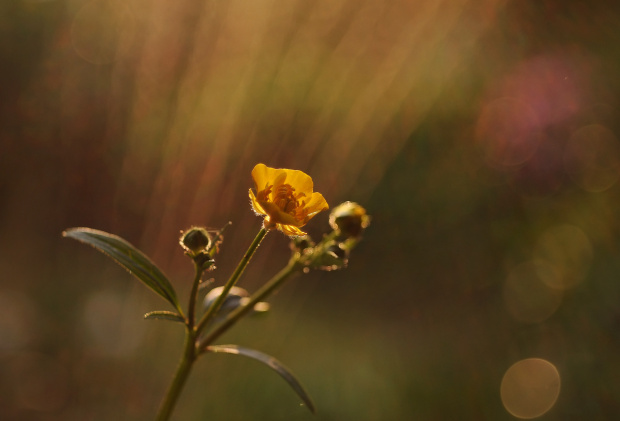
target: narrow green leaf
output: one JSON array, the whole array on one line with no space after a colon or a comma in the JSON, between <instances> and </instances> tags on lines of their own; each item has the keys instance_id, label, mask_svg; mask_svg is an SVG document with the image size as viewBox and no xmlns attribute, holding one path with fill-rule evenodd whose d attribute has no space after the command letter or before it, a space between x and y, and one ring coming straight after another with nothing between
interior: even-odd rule
<instances>
[{"instance_id":1,"label":"narrow green leaf","mask_svg":"<svg viewBox=\"0 0 620 421\"><path fill-rule=\"evenodd\" d=\"M144 315L144 319L161 319L185 323L185 319L180 315L176 313L168 311L152 311Z\"/></svg>"},{"instance_id":2,"label":"narrow green leaf","mask_svg":"<svg viewBox=\"0 0 620 421\"><path fill-rule=\"evenodd\" d=\"M291 387L303 401L311 412L315 414L315 407L309 396L294 375L281 363L273 357L259 351L235 345L213 345L207 347L205 351L216 353L225 353L245 356L259 361L265 364L277 372Z\"/></svg>"},{"instance_id":3,"label":"narrow green leaf","mask_svg":"<svg viewBox=\"0 0 620 421\"><path fill-rule=\"evenodd\" d=\"M71 228L63 231L63 236L75 239L93 247L107 255L141 281L148 287L171 303L176 309L180 311L180 307L176 293L170 282L158 267L143 253L121 237L101 231L88 228Z\"/></svg>"}]
</instances>

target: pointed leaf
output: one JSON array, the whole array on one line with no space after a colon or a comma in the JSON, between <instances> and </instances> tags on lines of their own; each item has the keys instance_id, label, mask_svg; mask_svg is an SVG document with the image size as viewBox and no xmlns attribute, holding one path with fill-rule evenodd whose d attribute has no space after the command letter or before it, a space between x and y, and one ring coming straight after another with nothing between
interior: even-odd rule
<instances>
[{"instance_id":1,"label":"pointed leaf","mask_svg":"<svg viewBox=\"0 0 620 421\"><path fill-rule=\"evenodd\" d=\"M86 228L72 228L63 232L63 236L72 238L89 245L95 248L110 257L141 281L148 287L167 300L180 311L180 306L174 289L169 281L159 268L144 254L128 242L120 237L103 231Z\"/></svg>"},{"instance_id":2,"label":"pointed leaf","mask_svg":"<svg viewBox=\"0 0 620 421\"><path fill-rule=\"evenodd\" d=\"M311 412L315 414L315 407L309 396L294 375L281 363L273 357L259 351L235 345L213 345L207 347L205 351L217 353L225 353L245 356L259 361L265 364L277 372L292 388L303 401Z\"/></svg>"},{"instance_id":3,"label":"pointed leaf","mask_svg":"<svg viewBox=\"0 0 620 421\"><path fill-rule=\"evenodd\" d=\"M176 313L168 311L152 311L144 315L144 319L161 319L185 323L185 319L180 315Z\"/></svg>"}]
</instances>

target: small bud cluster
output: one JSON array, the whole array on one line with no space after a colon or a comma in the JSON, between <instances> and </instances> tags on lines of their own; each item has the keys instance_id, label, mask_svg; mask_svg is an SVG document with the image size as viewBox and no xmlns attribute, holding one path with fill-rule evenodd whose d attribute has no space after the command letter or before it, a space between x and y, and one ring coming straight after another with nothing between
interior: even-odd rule
<instances>
[{"instance_id":1,"label":"small bud cluster","mask_svg":"<svg viewBox=\"0 0 620 421\"><path fill-rule=\"evenodd\" d=\"M333 210L330 215L329 222L333 232L327 235L316 245L309 236L296 237L291 242L291 249L297 253L297 260L304 265L304 271L315 269L328 271L340 269L347 267L350 252L361 238L362 233L370 225L370 218L363 207L353 202L344 202Z\"/></svg>"}]
</instances>

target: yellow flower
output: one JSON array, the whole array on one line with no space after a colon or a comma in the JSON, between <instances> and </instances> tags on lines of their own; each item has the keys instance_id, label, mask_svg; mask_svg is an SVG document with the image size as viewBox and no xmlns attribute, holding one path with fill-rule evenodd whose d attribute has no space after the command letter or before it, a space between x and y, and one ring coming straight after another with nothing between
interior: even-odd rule
<instances>
[{"instance_id":1,"label":"yellow flower","mask_svg":"<svg viewBox=\"0 0 620 421\"><path fill-rule=\"evenodd\" d=\"M261 163L256 165L252 171L252 176L256 189L256 194L250 189L249 194L254 211L258 214L265 215L264 224L265 229L277 229L290 236L299 236L307 234L299 229L318 213L329 208L327 203L321 194L313 191L313 182L311 177L299 170L281 169L270 168Z\"/></svg>"}]
</instances>

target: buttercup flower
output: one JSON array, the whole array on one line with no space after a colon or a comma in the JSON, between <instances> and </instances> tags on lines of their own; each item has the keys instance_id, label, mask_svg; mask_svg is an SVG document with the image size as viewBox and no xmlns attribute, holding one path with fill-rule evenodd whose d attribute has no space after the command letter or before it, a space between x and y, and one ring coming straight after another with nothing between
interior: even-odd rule
<instances>
[{"instance_id":1,"label":"buttercup flower","mask_svg":"<svg viewBox=\"0 0 620 421\"><path fill-rule=\"evenodd\" d=\"M299 236L307 234L299 229L318 213L329 208L328 204L320 193L313 191L313 182L311 177L299 170L281 169L273 169L261 163L256 165L252 171L252 176L256 189L256 194L250 189L249 194L254 211L258 214L265 215L264 224L265 229L277 229L290 236Z\"/></svg>"}]
</instances>

